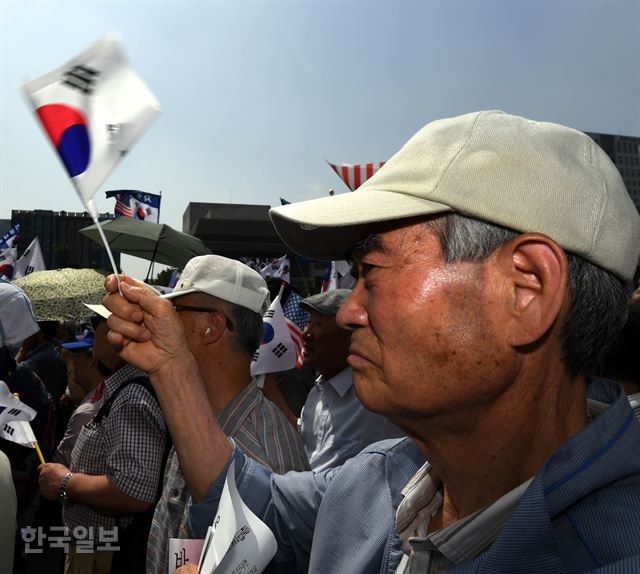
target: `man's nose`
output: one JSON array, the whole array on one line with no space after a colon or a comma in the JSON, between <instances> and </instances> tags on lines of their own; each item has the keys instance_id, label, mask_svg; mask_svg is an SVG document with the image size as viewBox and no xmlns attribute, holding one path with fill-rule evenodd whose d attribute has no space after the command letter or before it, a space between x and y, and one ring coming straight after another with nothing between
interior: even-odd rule
<instances>
[{"instance_id":1,"label":"man's nose","mask_svg":"<svg viewBox=\"0 0 640 574\"><path fill-rule=\"evenodd\" d=\"M367 295L363 279L358 279L347 299L341 305L336 318L336 322L341 328L353 331L360 327L368 326L368 314L366 306L367 300Z\"/></svg>"}]
</instances>

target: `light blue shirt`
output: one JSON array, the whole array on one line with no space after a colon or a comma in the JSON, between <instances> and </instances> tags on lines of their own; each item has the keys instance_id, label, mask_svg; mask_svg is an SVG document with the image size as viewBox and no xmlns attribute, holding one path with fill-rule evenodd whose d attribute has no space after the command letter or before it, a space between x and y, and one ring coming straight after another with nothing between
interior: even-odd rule
<instances>
[{"instance_id":1,"label":"light blue shirt","mask_svg":"<svg viewBox=\"0 0 640 574\"><path fill-rule=\"evenodd\" d=\"M290 472L285 475L272 474L268 469L245 456L238 448L234 447L236 481L240 495L251 510L271 528L278 543L278 550L274 559L276 572L286 571L309 572L316 574L356 574L393 573L399 564L402 552L395 528L395 513L401 498L401 490L425 461L414 442L407 438L388 440L372 445L340 467L319 472ZM227 473L226 469L210 487L203 501L189 506L190 527L194 538L203 538L215 516Z\"/></svg>"},{"instance_id":2,"label":"light blue shirt","mask_svg":"<svg viewBox=\"0 0 640 574\"><path fill-rule=\"evenodd\" d=\"M300 430L311 469L318 471L339 466L371 444L385 439L404 437L405 433L385 417L367 410L358 399L352 384L352 369L348 367L335 376L327 380L320 376L308 395L300 417Z\"/></svg>"}]
</instances>

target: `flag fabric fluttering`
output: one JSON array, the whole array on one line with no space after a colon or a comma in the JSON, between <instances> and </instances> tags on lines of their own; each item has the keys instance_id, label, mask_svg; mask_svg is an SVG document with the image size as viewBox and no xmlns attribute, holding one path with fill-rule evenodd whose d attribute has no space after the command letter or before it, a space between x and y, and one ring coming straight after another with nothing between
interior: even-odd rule
<instances>
[{"instance_id":1,"label":"flag fabric fluttering","mask_svg":"<svg viewBox=\"0 0 640 574\"><path fill-rule=\"evenodd\" d=\"M14 421L5 423L0 430L0 437L26 447L34 448L37 441L30 424L28 421Z\"/></svg>"},{"instance_id":2,"label":"flag fabric fluttering","mask_svg":"<svg viewBox=\"0 0 640 574\"><path fill-rule=\"evenodd\" d=\"M157 223L159 222L159 218L161 195L131 190L114 190L105 192L107 198L115 197L116 201L114 212L117 215L134 218L135 219Z\"/></svg>"},{"instance_id":3,"label":"flag fabric fluttering","mask_svg":"<svg viewBox=\"0 0 640 574\"><path fill-rule=\"evenodd\" d=\"M4 251L4 250L17 247L17 241L19 236L21 224L17 223L6 233L0 239L0 251Z\"/></svg>"},{"instance_id":4,"label":"flag fabric fluttering","mask_svg":"<svg viewBox=\"0 0 640 574\"><path fill-rule=\"evenodd\" d=\"M300 308L299 304L303 299L302 295L290 288L284 305L283 310L292 339L296 348L297 353L295 367L300 368L303 362L303 356L302 333L310 321L310 312Z\"/></svg>"},{"instance_id":5,"label":"flag fabric fluttering","mask_svg":"<svg viewBox=\"0 0 640 574\"><path fill-rule=\"evenodd\" d=\"M0 251L0 276L4 277L9 280L13 279L15 272L15 265L17 257L17 247L12 247Z\"/></svg>"},{"instance_id":6,"label":"flag fabric fluttering","mask_svg":"<svg viewBox=\"0 0 640 574\"><path fill-rule=\"evenodd\" d=\"M61 67L25 84L23 88L42 126L64 166L83 204L95 222L117 278L118 270L110 248L99 222L97 209L93 200L94 194L161 110L159 103L144 82L126 60L121 49L121 41L117 35L109 34Z\"/></svg>"},{"instance_id":7,"label":"flag fabric fluttering","mask_svg":"<svg viewBox=\"0 0 640 574\"><path fill-rule=\"evenodd\" d=\"M263 318L263 334L261 342L253 357L251 364L251 375L255 377L262 374L280 372L292 369L295 365L298 352L292 338L289 326L280 302L280 294L273 301Z\"/></svg>"},{"instance_id":8,"label":"flag fabric fluttering","mask_svg":"<svg viewBox=\"0 0 640 574\"><path fill-rule=\"evenodd\" d=\"M372 176L383 166L385 162L370 163L364 164L334 164L327 162L335 172L344 182L352 192L356 189Z\"/></svg>"},{"instance_id":9,"label":"flag fabric fluttering","mask_svg":"<svg viewBox=\"0 0 640 574\"><path fill-rule=\"evenodd\" d=\"M15 278L23 277L32 273L47 270L38 237L36 236L29 246L16 262L15 269Z\"/></svg>"},{"instance_id":10,"label":"flag fabric fluttering","mask_svg":"<svg viewBox=\"0 0 640 574\"><path fill-rule=\"evenodd\" d=\"M274 260L270 263L262 268L259 271L263 278L268 279L270 278L275 279L279 278L287 282L290 282L290 262L288 257L285 255L282 257Z\"/></svg>"},{"instance_id":11,"label":"flag fabric fluttering","mask_svg":"<svg viewBox=\"0 0 640 574\"><path fill-rule=\"evenodd\" d=\"M24 90L84 204L89 210L89 202L97 190L159 112L161 106L143 81L125 59L118 36L109 34L64 65L24 85Z\"/></svg>"},{"instance_id":12,"label":"flag fabric fluttering","mask_svg":"<svg viewBox=\"0 0 640 574\"><path fill-rule=\"evenodd\" d=\"M34 419L37 414L35 410L27 405L11 394L10 390L6 383L0 380L0 429L6 425L16 421L29 421Z\"/></svg>"}]
</instances>

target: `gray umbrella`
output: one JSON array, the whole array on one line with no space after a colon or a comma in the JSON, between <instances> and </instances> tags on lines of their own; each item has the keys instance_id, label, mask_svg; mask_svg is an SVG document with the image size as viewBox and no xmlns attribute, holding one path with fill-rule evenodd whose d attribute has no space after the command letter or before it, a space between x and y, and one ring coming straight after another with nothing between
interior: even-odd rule
<instances>
[{"instance_id":1,"label":"gray umbrella","mask_svg":"<svg viewBox=\"0 0 640 574\"><path fill-rule=\"evenodd\" d=\"M102 224L102 228L112 250L160 263L179 268L183 268L190 259L196 256L212 253L199 239L189 234L177 231L168 225L142 221L127 217L119 217L106 223ZM102 242L96 224L79 230L83 234L102 245Z\"/></svg>"}]
</instances>

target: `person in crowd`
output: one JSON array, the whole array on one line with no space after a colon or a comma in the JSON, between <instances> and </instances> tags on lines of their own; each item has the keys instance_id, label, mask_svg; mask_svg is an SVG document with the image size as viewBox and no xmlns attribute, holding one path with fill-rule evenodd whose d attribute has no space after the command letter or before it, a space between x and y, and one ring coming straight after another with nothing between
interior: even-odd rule
<instances>
[{"instance_id":1,"label":"person in crowd","mask_svg":"<svg viewBox=\"0 0 640 574\"><path fill-rule=\"evenodd\" d=\"M365 409L355 393L352 381L352 370L347 363L351 338L351 333L336 324L336 315L340 307L352 291L348 289L338 289L308 297L300 302L300 307L310 313L310 321L302 333L304 364L315 370L319 375L306 401L299 420L300 431L311 468L316 471L339 466L370 444L384 439L400 437L407 435L386 418Z\"/></svg>"},{"instance_id":2,"label":"person in crowd","mask_svg":"<svg viewBox=\"0 0 640 574\"><path fill-rule=\"evenodd\" d=\"M62 356L67 365L67 379L70 398L76 406L67 423L65 432L54 453L53 460L68 467L71 462L71 454L83 426L91 421L98 411L104 391L104 380L112 374L111 370L93 355L94 332L92 331L81 340L62 344L63 351ZM96 327L103 318L97 313L92 319ZM87 305L92 311L99 306Z\"/></svg>"},{"instance_id":3,"label":"person in crowd","mask_svg":"<svg viewBox=\"0 0 640 574\"><path fill-rule=\"evenodd\" d=\"M63 522L72 536L72 542L65 566L68 572L101 574L111 572L139 572L144 570L145 549L154 506L158 499L167 447L166 428L162 413L145 374L123 360L108 341L107 310L100 305L94 309L100 318L96 321L93 356L113 372L104 382L104 395L99 409L92 421L82 428L72 451L70 466L52 462L40 466L39 485L42 496L49 500L59 499L63 506L62 512Z\"/></svg>"},{"instance_id":4,"label":"person in crowd","mask_svg":"<svg viewBox=\"0 0 640 574\"><path fill-rule=\"evenodd\" d=\"M256 272L240 262L216 255L194 257L187 264L173 293L162 296L171 302L181 321L189 351L195 359L206 390L207 404L223 431L250 457L277 473L308 469L308 464L300 437L275 405L265 398L250 374L250 362L261 338L264 313L269 305L268 291L264 279ZM187 523L186 505L189 495L176 453L172 450L169 454L162 495L155 511L147 549L147 573L166 574L169 559L168 544L170 538L191 538Z\"/></svg>"},{"instance_id":5,"label":"person in crowd","mask_svg":"<svg viewBox=\"0 0 640 574\"><path fill-rule=\"evenodd\" d=\"M17 365L14 358L15 352L24 341L39 331L39 326L35 319L29 299L21 289L9 282L0 279L0 380L6 382L10 392L19 394L20 400L36 411L36 417L29 422L44 457L50 457L54 446L55 408L54 401L37 375L26 365ZM12 494L7 500L7 516L13 515L14 532L17 523L17 529L36 524L40 501L37 488L37 468L39 463L36 451L29 446L15 442L9 435L3 433L0 443L0 449L7 458L10 465L10 475L13 483ZM14 564L14 572L24 572L26 568L25 558L21 539L12 535L10 540L15 541L15 554L12 541L10 556Z\"/></svg>"},{"instance_id":6,"label":"person in crowd","mask_svg":"<svg viewBox=\"0 0 640 574\"><path fill-rule=\"evenodd\" d=\"M58 321L38 321L39 331L26 339L23 343L15 357L18 364L27 366L38 375L56 403L64 393L67 385L66 376L66 367L57 350L55 337L58 330Z\"/></svg>"},{"instance_id":7,"label":"person in crowd","mask_svg":"<svg viewBox=\"0 0 640 574\"><path fill-rule=\"evenodd\" d=\"M608 349L625 322L632 280L640 251L640 218L613 163L588 135L566 127L498 112L479 112L429 123L356 192L273 208L270 213L277 231L291 249L313 259L336 260L350 254L357 264L358 279L336 320L352 332L349 354L357 394L366 408L389 417L412 438L377 444L335 469L318 473L272 474L235 448L202 406L204 393L194 358L188 350L180 322L168 304L125 282L119 296L113 276L107 279L110 339L124 357L147 369L165 412L194 502L189 511L192 529L200 531L213 520L228 465L234 459L237 488L245 501L277 534L277 561L316 573L507 572L546 574L561 572L633 572L640 568L640 427L620 386L592 380ZM591 421L587 416L587 396L593 392L609 407ZM406 441L416 446L428 462L418 469Z\"/></svg>"},{"instance_id":8,"label":"person in crowd","mask_svg":"<svg viewBox=\"0 0 640 574\"><path fill-rule=\"evenodd\" d=\"M15 537L16 533L17 502L15 489L13 483L10 462L4 451L0 450L0 499L3 503L0 507L0 556L2 556L4 571L8 573L13 571Z\"/></svg>"}]
</instances>

